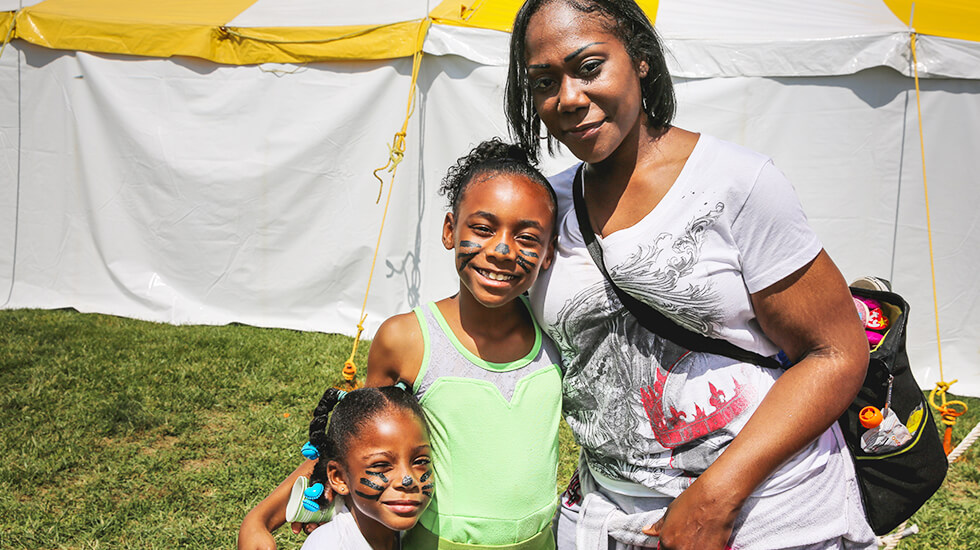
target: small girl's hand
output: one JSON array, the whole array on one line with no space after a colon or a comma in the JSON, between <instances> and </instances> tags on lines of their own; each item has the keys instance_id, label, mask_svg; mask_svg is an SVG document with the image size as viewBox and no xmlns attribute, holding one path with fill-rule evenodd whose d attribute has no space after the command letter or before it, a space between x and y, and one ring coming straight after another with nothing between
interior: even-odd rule
<instances>
[{"instance_id":1,"label":"small girl's hand","mask_svg":"<svg viewBox=\"0 0 980 550\"><path fill-rule=\"evenodd\" d=\"M293 522L291 525L292 533L297 534L304 533L308 535L313 532L316 528L324 524L315 522L311 523L307 523Z\"/></svg>"},{"instance_id":2,"label":"small girl's hand","mask_svg":"<svg viewBox=\"0 0 980 550\"><path fill-rule=\"evenodd\" d=\"M304 523L298 522L292 522L290 525L293 533L298 534L302 533L309 534L318 527L325 523L317 522ZM324 489L323 496L326 498L328 502L332 502L335 497L335 493L328 484L323 484Z\"/></svg>"}]
</instances>

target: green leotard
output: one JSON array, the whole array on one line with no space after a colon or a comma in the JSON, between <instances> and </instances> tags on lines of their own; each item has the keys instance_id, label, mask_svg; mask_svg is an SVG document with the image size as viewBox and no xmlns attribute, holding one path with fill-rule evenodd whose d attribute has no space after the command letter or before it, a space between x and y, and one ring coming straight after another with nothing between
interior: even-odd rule
<instances>
[{"instance_id":1,"label":"green leotard","mask_svg":"<svg viewBox=\"0 0 980 550\"><path fill-rule=\"evenodd\" d=\"M559 420L561 412L561 378L559 352L535 324L535 344L525 357L510 363L488 363L462 347L433 302L415 309L426 344L423 361L413 389L427 415L432 443L435 486L434 499L415 528L407 534L402 544L406 550L431 549L481 549L532 550L555 548L550 524L555 510Z\"/></svg>"}]
</instances>

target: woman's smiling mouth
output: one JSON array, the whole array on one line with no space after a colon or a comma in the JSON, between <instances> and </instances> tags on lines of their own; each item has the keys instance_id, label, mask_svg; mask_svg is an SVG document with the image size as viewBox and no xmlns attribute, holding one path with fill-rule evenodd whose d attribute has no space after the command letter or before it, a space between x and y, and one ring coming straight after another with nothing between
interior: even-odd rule
<instances>
[{"instance_id":1,"label":"woman's smiling mouth","mask_svg":"<svg viewBox=\"0 0 980 550\"><path fill-rule=\"evenodd\" d=\"M580 124L563 132L568 135L581 139L590 136L605 122L601 120L593 123Z\"/></svg>"}]
</instances>

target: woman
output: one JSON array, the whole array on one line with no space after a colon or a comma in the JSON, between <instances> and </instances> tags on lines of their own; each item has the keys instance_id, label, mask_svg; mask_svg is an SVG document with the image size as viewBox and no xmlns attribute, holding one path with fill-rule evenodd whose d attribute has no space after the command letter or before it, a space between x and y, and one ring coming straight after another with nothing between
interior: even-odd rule
<instances>
[{"instance_id":1,"label":"woman","mask_svg":"<svg viewBox=\"0 0 980 550\"><path fill-rule=\"evenodd\" d=\"M583 450L579 475L585 500L571 488L563 497L557 521L559 549L576 546L606 548L608 535L622 548L627 544L696 549L749 548L874 548L874 537L864 517L851 462L834 422L854 398L864 379L869 350L842 277L808 225L791 186L768 158L714 138L673 127L674 95L659 41L645 14L630 0L528 0L514 22L507 90L507 112L512 131L529 151L539 154L541 125L547 129L549 152L557 140L584 163L552 178L560 199L558 251L553 265L531 291L536 316L560 348L565 362L564 413ZM569 197L579 167L588 218L602 248L608 273L624 291L668 314L678 324L769 357L782 350L796 365L784 371L686 350L645 330L625 311L587 251Z\"/></svg>"}]
</instances>

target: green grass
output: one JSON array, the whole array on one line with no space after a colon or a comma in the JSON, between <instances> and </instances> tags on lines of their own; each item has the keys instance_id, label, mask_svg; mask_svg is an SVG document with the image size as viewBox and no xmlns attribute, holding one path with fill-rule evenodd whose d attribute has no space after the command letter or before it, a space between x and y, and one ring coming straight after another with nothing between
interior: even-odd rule
<instances>
[{"instance_id":1,"label":"green grass","mask_svg":"<svg viewBox=\"0 0 980 550\"><path fill-rule=\"evenodd\" d=\"M242 516L301 461L297 450L304 440L310 411L324 388L340 381L339 368L349 353L351 340L342 336L238 326L212 327L166 325L70 311L9 310L0 312L0 548L233 548ZM902 542L899 548L980 549L980 463L978 444L951 468L949 478L938 494L913 518L923 532ZM559 486L564 485L574 468L575 448L567 429L563 428ZM972 409L958 422L953 441L959 441L980 419L980 399L966 399ZM299 548L303 539L281 528L276 537L280 548ZM363 368L363 353L356 362Z\"/></svg>"}]
</instances>

